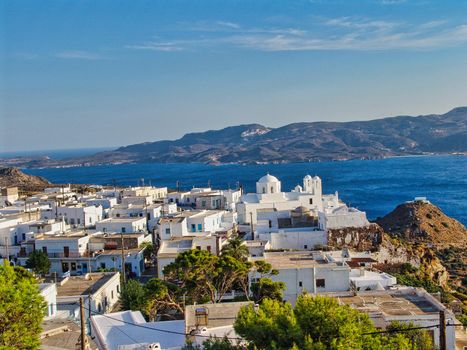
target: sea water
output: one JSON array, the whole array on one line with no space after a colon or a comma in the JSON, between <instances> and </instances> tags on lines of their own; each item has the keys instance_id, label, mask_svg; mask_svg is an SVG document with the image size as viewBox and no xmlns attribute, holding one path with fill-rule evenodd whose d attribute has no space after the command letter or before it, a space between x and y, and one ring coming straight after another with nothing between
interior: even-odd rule
<instances>
[{"instance_id":1,"label":"sea water","mask_svg":"<svg viewBox=\"0 0 467 350\"><path fill-rule=\"evenodd\" d=\"M425 197L440 208L447 214L466 224L467 220L467 156L424 156L422 157L403 157L373 160L255 165L239 165L231 164L218 166L203 164L164 164L156 163L111 165L67 168L23 169L26 173L43 176L53 183L77 183L125 186L134 186L142 183L157 186L165 186L175 189L178 181L181 189L187 190L194 187L205 187L209 184L214 188L236 188L240 183L246 192L255 192L255 182L267 172L281 179L283 191L290 191L298 184L302 185L302 178L308 174L321 176L323 187L323 193L333 193L338 191L340 198L348 204L366 212L370 220L385 215L398 205L415 197Z\"/></svg>"}]
</instances>

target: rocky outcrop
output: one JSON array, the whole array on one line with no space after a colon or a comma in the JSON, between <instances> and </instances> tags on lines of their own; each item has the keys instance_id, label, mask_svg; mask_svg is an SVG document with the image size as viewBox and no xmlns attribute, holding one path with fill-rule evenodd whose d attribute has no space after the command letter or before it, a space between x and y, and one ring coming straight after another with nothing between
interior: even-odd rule
<instances>
[{"instance_id":1,"label":"rocky outcrop","mask_svg":"<svg viewBox=\"0 0 467 350\"><path fill-rule=\"evenodd\" d=\"M50 185L50 182L43 178L38 176L29 175L24 173L17 168L13 167L0 169L0 187L17 187L22 191L41 191Z\"/></svg>"},{"instance_id":2,"label":"rocky outcrop","mask_svg":"<svg viewBox=\"0 0 467 350\"><path fill-rule=\"evenodd\" d=\"M384 233L382 228L376 224L372 224L366 227L349 227L337 229L331 229L327 231L328 245L336 249L341 249L345 247L351 248L360 251L377 251L382 241L383 235Z\"/></svg>"},{"instance_id":3,"label":"rocky outcrop","mask_svg":"<svg viewBox=\"0 0 467 350\"><path fill-rule=\"evenodd\" d=\"M458 221L445 215L438 207L426 201L415 201L402 204L396 207L393 211L382 218L376 221L389 234L413 243L425 243L436 246L437 250L450 246L467 248L467 229Z\"/></svg>"},{"instance_id":4,"label":"rocky outcrop","mask_svg":"<svg viewBox=\"0 0 467 350\"><path fill-rule=\"evenodd\" d=\"M386 271L391 270L393 266L405 264L409 264L417 268L420 274L420 278L431 280L440 286L447 287L449 276L448 272L436 254L436 252L425 244L408 244L392 238L389 235L385 234L382 242L377 253L373 256L379 263L379 268Z\"/></svg>"}]
</instances>

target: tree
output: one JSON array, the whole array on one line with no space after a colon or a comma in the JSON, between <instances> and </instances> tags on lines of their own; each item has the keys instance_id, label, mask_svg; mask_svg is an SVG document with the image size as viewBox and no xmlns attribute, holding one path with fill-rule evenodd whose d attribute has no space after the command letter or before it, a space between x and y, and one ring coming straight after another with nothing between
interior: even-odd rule
<instances>
[{"instance_id":1,"label":"tree","mask_svg":"<svg viewBox=\"0 0 467 350\"><path fill-rule=\"evenodd\" d=\"M221 301L225 293L233 289L237 284L241 283L246 284L248 273L252 265L246 261L240 260L226 253L218 257L205 250L194 249L182 253L178 255L174 262L164 267L164 275L169 283L178 286L192 301L203 302L209 300L213 303Z\"/></svg>"},{"instance_id":2,"label":"tree","mask_svg":"<svg viewBox=\"0 0 467 350\"><path fill-rule=\"evenodd\" d=\"M264 260L257 260L259 261L255 261L254 266L255 270L260 274L260 278L263 278L267 276L278 275L278 270L272 268L272 265Z\"/></svg>"},{"instance_id":3,"label":"tree","mask_svg":"<svg viewBox=\"0 0 467 350\"><path fill-rule=\"evenodd\" d=\"M49 259L47 254L44 252L39 250L35 250L30 254L28 259L26 262L26 267L32 269L35 273L39 275L48 273L50 269L51 265L51 263Z\"/></svg>"},{"instance_id":4,"label":"tree","mask_svg":"<svg viewBox=\"0 0 467 350\"><path fill-rule=\"evenodd\" d=\"M208 339L204 341L202 346L191 343L187 343L182 349L183 350L237 350L246 350L246 347L239 345L233 345L227 337L221 338L213 338Z\"/></svg>"},{"instance_id":5,"label":"tree","mask_svg":"<svg viewBox=\"0 0 467 350\"><path fill-rule=\"evenodd\" d=\"M180 288L169 284L164 281L157 278L151 278L144 286L145 297L144 310L145 314L153 321L159 313L167 317L173 317L175 312L184 315L184 305L179 302L181 296L180 293Z\"/></svg>"},{"instance_id":6,"label":"tree","mask_svg":"<svg viewBox=\"0 0 467 350\"><path fill-rule=\"evenodd\" d=\"M14 268L7 263L5 266L0 266L0 349L38 349L40 344L39 337L41 330L41 325L47 306L43 298L40 293L38 285L34 277L27 271L23 268L19 267Z\"/></svg>"},{"instance_id":7,"label":"tree","mask_svg":"<svg viewBox=\"0 0 467 350\"><path fill-rule=\"evenodd\" d=\"M264 299L260 307L246 306L241 309L234 324L235 331L249 343L250 347L260 350L267 349L285 349L322 350L326 349L373 350L379 349L388 350L414 350L409 338L402 333L396 333L389 336L382 334L367 334L377 331L368 316L349 307L339 305L336 299L319 296L301 295L297 300L295 308L289 303L280 302L276 300Z\"/></svg>"},{"instance_id":8,"label":"tree","mask_svg":"<svg viewBox=\"0 0 467 350\"><path fill-rule=\"evenodd\" d=\"M120 297L120 301L122 305L123 309L127 310L138 311L143 311L146 300L144 287L141 283L135 280L130 280L125 284L123 285L121 290Z\"/></svg>"},{"instance_id":9,"label":"tree","mask_svg":"<svg viewBox=\"0 0 467 350\"><path fill-rule=\"evenodd\" d=\"M145 241L140 244L140 248L143 248L143 256L146 261L149 261L154 257L155 253L154 246L151 242Z\"/></svg>"},{"instance_id":10,"label":"tree","mask_svg":"<svg viewBox=\"0 0 467 350\"><path fill-rule=\"evenodd\" d=\"M404 323L393 321L386 329L387 331L404 330L404 335L409 338L411 343L415 349L420 350L428 350L435 349L435 345L433 344L433 340L429 333L420 329L408 330L411 328L418 327L412 323Z\"/></svg>"},{"instance_id":11,"label":"tree","mask_svg":"<svg viewBox=\"0 0 467 350\"><path fill-rule=\"evenodd\" d=\"M252 283L251 288L252 294L254 299L256 303L260 303L264 299L266 298L275 300L282 301L284 291L286 287L285 283L280 281L275 282L269 278L261 278L258 282Z\"/></svg>"},{"instance_id":12,"label":"tree","mask_svg":"<svg viewBox=\"0 0 467 350\"><path fill-rule=\"evenodd\" d=\"M192 249L181 253L177 256L174 262L164 267L164 275L168 281L180 287L182 291L195 301L203 302L206 298L214 303L216 300L216 290L214 284L214 279L218 272L216 266L218 257L205 250Z\"/></svg>"},{"instance_id":13,"label":"tree","mask_svg":"<svg viewBox=\"0 0 467 350\"><path fill-rule=\"evenodd\" d=\"M248 260L249 252L244 240L243 240L238 236L234 236L236 237L231 238L227 244L222 248L221 254L230 256L238 260L245 262Z\"/></svg>"}]
</instances>

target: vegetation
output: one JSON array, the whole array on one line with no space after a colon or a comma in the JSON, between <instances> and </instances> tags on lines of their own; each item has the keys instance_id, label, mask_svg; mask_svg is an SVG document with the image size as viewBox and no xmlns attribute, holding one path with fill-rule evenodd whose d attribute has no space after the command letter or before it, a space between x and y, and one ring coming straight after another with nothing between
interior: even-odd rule
<instances>
[{"instance_id":1,"label":"vegetation","mask_svg":"<svg viewBox=\"0 0 467 350\"><path fill-rule=\"evenodd\" d=\"M408 336L403 333L394 333L390 335L380 334L367 334L377 331L368 316L357 311L347 306L340 306L335 299L319 296L302 295L298 299L294 309L291 304L265 298L259 307L246 306L241 309L234 325L236 332L248 342L249 349L261 350L266 349L302 349L306 350L343 349L355 350L360 349L384 349L388 350L397 349L434 349L431 347L412 346L411 339L427 339L424 335L417 335L423 331L413 331L414 333Z\"/></svg>"},{"instance_id":2,"label":"vegetation","mask_svg":"<svg viewBox=\"0 0 467 350\"><path fill-rule=\"evenodd\" d=\"M144 248L143 255L145 260L148 261L152 260L155 256L155 250L154 245L150 242L146 241L140 244L140 248Z\"/></svg>"},{"instance_id":3,"label":"vegetation","mask_svg":"<svg viewBox=\"0 0 467 350\"><path fill-rule=\"evenodd\" d=\"M26 262L26 267L31 269L38 275L46 274L50 271L51 263L49 259L47 254L44 252L39 250L35 250L30 254L28 259Z\"/></svg>"},{"instance_id":4,"label":"vegetation","mask_svg":"<svg viewBox=\"0 0 467 350\"><path fill-rule=\"evenodd\" d=\"M135 280L130 280L125 284L123 285L121 290L120 297L120 301L122 305L123 309L128 310L136 311L140 311L144 310L144 306L146 301L145 296L145 291L143 285L139 282Z\"/></svg>"},{"instance_id":5,"label":"vegetation","mask_svg":"<svg viewBox=\"0 0 467 350\"><path fill-rule=\"evenodd\" d=\"M39 337L41 330L41 325L47 306L40 293L38 285L33 275L23 268L19 267L13 267L7 264L4 266L0 266L0 349L38 349L40 344Z\"/></svg>"},{"instance_id":6,"label":"vegetation","mask_svg":"<svg viewBox=\"0 0 467 350\"><path fill-rule=\"evenodd\" d=\"M229 243L222 251L220 256L214 255L207 251L194 249L182 253L178 255L174 262L164 267L164 275L168 283L181 289L182 294L191 301L196 302L204 302L209 301L213 303L221 301L225 294L239 286L248 294L248 274L252 266L247 260L248 251L244 249L240 239L233 239Z\"/></svg>"}]
</instances>

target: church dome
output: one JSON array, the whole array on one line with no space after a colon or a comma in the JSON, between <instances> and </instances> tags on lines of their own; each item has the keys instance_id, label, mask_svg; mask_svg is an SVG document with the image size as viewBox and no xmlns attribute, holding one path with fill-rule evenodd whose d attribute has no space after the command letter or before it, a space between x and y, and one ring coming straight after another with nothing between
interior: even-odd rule
<instances>
[{"instance_id":1,"label":"church dome","mask_svg":"<svg viewBox=\"0 0 467 350\"><path fill-rule=\"evenodd\" d=\"M266 183L279 182L279 181L276 177L269 174L266 175L262 177L258 180L258 183Z\"/></svg>"}]
</instances>

